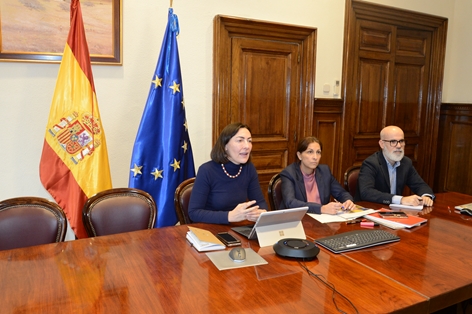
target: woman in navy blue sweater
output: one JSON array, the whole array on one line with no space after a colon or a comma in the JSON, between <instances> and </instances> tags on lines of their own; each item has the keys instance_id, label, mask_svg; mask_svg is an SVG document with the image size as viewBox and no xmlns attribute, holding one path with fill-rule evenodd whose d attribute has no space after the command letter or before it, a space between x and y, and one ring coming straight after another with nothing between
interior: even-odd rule
<instances>
[{"instance_id":1,"label":"woman in navy blue sweater","mask_svg":"<svg viewBox=\"0 0 472 314\"><path fill-rule=\"evenodd\" d=\"M246 220L256 221L261 212L265 211L267 205L260 187L257 173L255 167L250 161L250 155L252 147L252 137L249 127L241 123L234 123L228 125L224 128L211 152L211 160L201 165L198 171L189 204L189 217L194 222L225 224Z\"/></svg>"}]
</instances>

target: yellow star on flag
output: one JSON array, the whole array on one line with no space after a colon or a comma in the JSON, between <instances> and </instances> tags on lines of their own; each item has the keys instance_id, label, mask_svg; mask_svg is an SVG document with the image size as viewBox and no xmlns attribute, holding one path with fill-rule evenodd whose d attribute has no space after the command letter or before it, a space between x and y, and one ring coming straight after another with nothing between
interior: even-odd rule
<instances>
[{"instance_id":1,"label":"yellow star on flag","mask_svg":"<svg viewBox=\"0 0 472 314\"><path fill-rule=\"evenodd\" d=\"M139 166L135 164L134 163L134 167L130 169L133 173L134 171L134 176L135 178L138 174L142 174L141 169L144 166Z\"/></svg>"},{"instance_id":2,"label":"yellow star on flag","mask_svg":"<svg viewBox=\"0 0 472 314\"><path fill-rule=\"evenodd\" d=\"M162 174L163 172L163 170L158 170L156 167L155 169L152 173L151 171L152 176L153 174L156 181L159 178L163 178Z\"/></svg>"},{"instance_id":3,"label":"yellow star on flag","mask_svg":"<svg viewBox=\"0 0 472 314\"><path fill-rule=\"evenodd\" d=\"M188 145L186 141L185 140L183 146L181 146L184 150L184 152L185 154L188 148Z\"/></svg>"},{"instance_id":4,"label":"yellow star on flag","mask_svg":"<svg viewBox=\"0 0 472 314\"><path fill-rule=\"evenodd\" d=\"M154 80L151 82L154 83L155 87L153 88L157 88L159 86L163 86L161 85L162 79L163 78L158 78L158 76L156 75Z\"/></svg>"},{"instance_id":5,"label":"yellow star on flag","mask_svg":"<svg viewBox=\"0 0 472 314\"><path fill-rule=\"evenodd\" d=\"M185 122L183 125L184 126L186 131L188 131L188 125L186 119Z\"/></svg>"},{"instance_id":6,"label":"yellow star on flag","mask_svg":"<svg viewBox=\"0 0 472 314\"><path fill-rule=\"evenodd\" d=\"M174 172L178 169L180 169L180 161L177 161L174 157L174 162L171 164L169 165L172 166L174 168Z\"/></svg>"},{"instance_id":7,"label":"yellow star on flag","mask_svg":"<svg viewBox=\"0 0 472 314\"><path fill-rule=\"evenodd\" d=\"M173 94L177 93L175 92L180 92L179 88L180 86L180 84L176 84L176 82L174 81L172 86L169 86L169 89L170 87L173 91Z\"/></svg>"}]
</instances>

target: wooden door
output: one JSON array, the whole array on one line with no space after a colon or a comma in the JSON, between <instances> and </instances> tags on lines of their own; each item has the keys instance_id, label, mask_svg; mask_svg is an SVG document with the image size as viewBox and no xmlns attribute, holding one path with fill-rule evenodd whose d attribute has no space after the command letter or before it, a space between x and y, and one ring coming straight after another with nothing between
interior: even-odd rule
<instances>
[{"instance_id":1,"label":"wooden door","mask_svg":"<svg viewBox=\"0 0 472 314\"><path fill-rule=\"evenodd\" d=\"M217 138L221 130L229 123L240 121L249 125L252 132L253 141L252 160L258 171L262 189L266 193L269 179L295 160L297 142L300 137L308 134L306 130L311 130L312 117L311 113L313 106L314 80L314 68L316 33L314 29L295 26L221 16L216 16L214 26L214 92L213 115L213 142Z\"/></svg>"},{"instance_id":2,"label":"wooden door","mask_svg":"<svg viewBox=\"0 0 472 314\"><path fill-rule=\"evenodd\" d=\"M353 0L351 6L347 8L345 53L343 82L345 126L343 148L343 170L354 164L359 164L372 153L380 149L378 143L380 130L387 125L397 125L403 129L407 143L404 153L411 158L422 178L432 186L436 147L435 139L438 133L438 120L445 51L445 42L447 19L427 15Z\"/></svg>"}]
</instances>

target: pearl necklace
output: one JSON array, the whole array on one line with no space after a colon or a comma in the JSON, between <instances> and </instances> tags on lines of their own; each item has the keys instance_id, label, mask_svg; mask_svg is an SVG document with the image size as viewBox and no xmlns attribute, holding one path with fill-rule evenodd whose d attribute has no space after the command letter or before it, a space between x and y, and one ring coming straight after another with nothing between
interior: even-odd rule
<instances>
[{"instance_id":1,"label":"pearl necklace","mask_svg":"<svg viewBox=\"0 0 472 314\"><path fill-rule=\"evenodd\" d=\"M227 171L224 166L224 164L221 164L222 168L224 172L229 178L233 179L238 177L241 173L242 169L242 165L241 165L237 174L235 175L230 175Z\"/></svg>"}]
</instances>

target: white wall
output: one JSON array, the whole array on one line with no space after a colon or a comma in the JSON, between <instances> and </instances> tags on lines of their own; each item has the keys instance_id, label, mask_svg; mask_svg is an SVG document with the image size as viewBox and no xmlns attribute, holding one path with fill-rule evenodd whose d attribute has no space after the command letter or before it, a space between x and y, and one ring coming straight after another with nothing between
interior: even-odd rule
<instances>
[{"instance_id":1,"label":"white wall","mask_svg":"<svg viewBox=\"0 0 472 314\"><path fill-rule=\"evenodd\" d=\"M455 0L454 17L450 19L448 33L448 42L446 54L446 63L444 80L443 99L444 102L459 103L472 103L472 97L471 78L472 74L472 62L470 59L470 53L472 50L472 32L470 32L472 25L471 12L472 14L472 2L469 0Z\"/></svg>"},{"instance_id":2,"label":"white wall","mask_svg":"<svg viewBox=\"0 0 472 314\"><path fill-rule=\"evenodd\" d=\"M214 15L221 14L318 28L316 79L315 93L317 97L332 97L332 87L330 95L323 95L322 88L324 84L333 85L336 79L341 79L345 0L217 0L195 1L173 0L173 8L179 18L181 33L179 37L179 46L188 121L196 166L208 160L211 147L212 109L212 28ZM151 0L123 1L123 66L92 65L100 111L107 139L114 188L127 186L131 151L146 99L151 79L157 60L167 20L169 0ZM0 62L0 142L2 150L0 154L1 175L0 184L0 199L25 195L50 197L39 181L39 163L45 130L59 65L55 64ZM472 11L470 0L377 0L372 2L395 6L449 18L449 28L443 102L472 102L472 89L465 84L471 76L472 61L464 54L472 44L470 29L472 22L468 16Z\"/></svg>"}]
</instances>

